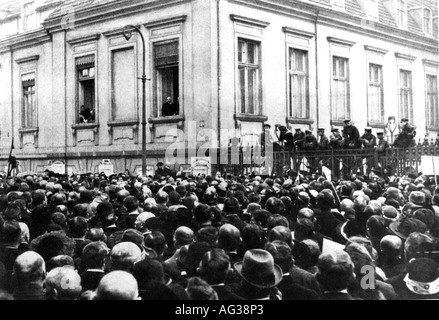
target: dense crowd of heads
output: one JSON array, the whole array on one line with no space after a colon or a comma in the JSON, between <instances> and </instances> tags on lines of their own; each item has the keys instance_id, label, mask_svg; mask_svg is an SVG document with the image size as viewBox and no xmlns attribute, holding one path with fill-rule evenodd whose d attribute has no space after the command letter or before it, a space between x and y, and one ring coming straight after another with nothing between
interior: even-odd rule
<instances>
[{"instance_id":1,"label":"dense crowd of heads","mask_svg":"<svg viewBox=\"0 0 439 320\"><path fill-rule=\"evenodd\" d=\"M350 178L331 181L320 175L305 175L289 171L284 177L218 174L214 176L157 175L153 177L133 176L128 172L107 177L104 173L64 176L45 171L45 173L12 178L0 177L0 299L80 300L242 300L265 299L288 300L345 299L381 300L386 299L430 299L439 297L438 243L439 237L439 190L433 178L420 175L374 177L370 178L353 174Z\"/></svg>"}]
</instances>

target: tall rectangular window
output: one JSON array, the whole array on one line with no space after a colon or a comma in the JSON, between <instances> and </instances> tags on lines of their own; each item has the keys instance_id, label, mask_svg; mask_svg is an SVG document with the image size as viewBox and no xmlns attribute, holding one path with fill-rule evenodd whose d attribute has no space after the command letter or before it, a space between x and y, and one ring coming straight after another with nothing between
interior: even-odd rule
<instances>
[{"instance_id":1,"label":"tall rectangular window","mask_svg":"<svg viewBox=\"0 0 439 320\"><path fill-rule=\"evenodd\" d=\"M383 96L384 92L383 89L382 66L380 65L369 63L369 75L368 98L369 121L375 123L383 123L384 119L384 115Z\"/></svg>"},{"instance_id":2,"label":"tall rectangular window","mask_svg":"<svg viewBox=\"0 0 439 320\"><path fill-rule=\"evenodd\" d=\"M308 52L306 51L290 48L289 53L290 95L289 116L295 118L309 119L309 91L308 68Z\"/></svg>"},{"instance_id":3,"label":"tall rectangular window","mask_svg":"<svg viewBox=\"0 0 439 320\"><path fill-rule=\"evenodd\" d=\"M438 84L436 75L426 75L426 92L427 124L428 126L439 127L439 116L438 93Z\"/></svg>"},{"instance_id":4,"label":"tall rectangular window","mask_svg":"<svg viewBox=\"0 0 439 320\"><path fill-rule=\"evenodd\" d=\"M343 120L350 117L349 102L349 70L348 59L341 57L333 56L332 81L331 95L332 115L332 120Z\"/></svg>"},{"instance_id":5,"label":"tall rectangular window","mask_svg":"<svg viewBox=\"0 0 439 320\"><path fill-rule=\"evenodd\" d=\"M406 118L412 121L413 119L413 113L412 80L412 75L411 71L400 69L400 88L399 93L400 91L399 106L400 118Z\"/></svg>"},{"instance_id":6,"label":"tall rectangular window","mask_svg":"<svg viewBox=\"0 0 439 320\"><path fill-rule=\"evenodd\" d=\"M22 75L22 110L21 114L22 122L22 128L33 128L37 127L37 121L36 114L37 116L36 105L36 92L35 73L31 73Z\"/></svg>"},{"instance_id":7,"label":"tall rectangular window","mask_svg":"<svg viewBox=\"0 0 439 320\"><path fill-rule=\"evenodd\" d=\"M430 35L432 34L432 14L430 9L426 8L424 8L423 11L423 30L425 34Z\"/></svg>"},{"instance_id":8,"label":"tall rectangular window","mask_svg":"<svg viewBox=\"0 0 439 320\"><path fill-rule=\"evenodd\" d=\"M406 3L402 0L397 0L396 13L397 26L405 28L406 27L407 19L407 10Z\"/></svg>"},{"instance_id":9,"label":"tall rectangular window","mask_svg":"<svg viewBox=\"0 0 439 320\"><path fill-rule=\"evenodd\" d=\"M23 29L25 32L36 28L36 14L34 2L24 4L23 11Z\"/></svg>"},{"instance_id":10,"label":"tall rectangular window","mask_svg":"<svg viewBox=\"0 0 439 320\"><path fill-rule=\"evenodd\" d=\"M261 102L262 93L261 82L261 62L260 43L240 38L238 41L238 75L239 79L238 102L238 112L245 114L259 115L262 113Z\"/></svg>"},{"instance_id":11,"label":"tall rectangular window","mask_svg":"<svg viewBox=\"0 0 439 320\"><path fill-rule=\"evenodd\" d=\"M178 39L154 44L154 51L155 83L154 98L155 103L154 116L156 117L175 116L180 115L181 112L179 103L180 99L179 84L179 43Z\"/></svg>"},{"instance_id":12,"label":"tall rectangular window","mask_svg":"<svg viewBox=\"0 0 439 320\"><path fill-rule=\"evenodd\" d=\"M95 98L95 55L83 56L85 57L76 58L75 62L77 71L77 108L78 112L77 123L93 123L96 121Z\"/></svg>"},{"instance_id":13,"label":"tall rectangular window","mask_svg":"<svg viewBox=\"0 0 439 320\"><path fill-rule=\"evenodd\" d=\"M117 121L132 120L136 119L136 100L137 94L136 85L137 83L136 78L136 67L134 51L134 47L112 50L111 59L111 65L112 71L111 75L112 91L112 120Z\"/></svg>"}]
</instances>

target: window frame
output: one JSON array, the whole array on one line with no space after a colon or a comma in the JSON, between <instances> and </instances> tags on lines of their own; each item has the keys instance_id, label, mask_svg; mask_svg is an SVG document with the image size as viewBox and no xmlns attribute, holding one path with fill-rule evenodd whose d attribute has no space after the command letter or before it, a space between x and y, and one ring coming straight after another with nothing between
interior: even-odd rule
<instances>
[{"instance_id":1,"label":"window frame","mask_svg":"<svg viewBox=\"0 0 439 320\"><path fill-rule=\"evenodd\" d=\"M431 36L433 33L433 20L432 11L431 9L427 7L423 7L422 10L422 25L423 33L429 36ZM427 21L425 12L427 11L429 12L428 17L428 27L426 27L426 21Z\"/></svg>"},{"instance_id":2,"label":"window frame","mask_svg":"<svg viewBox=\"0 0 439 320\"><path fill-rule=\"evenodd\" d=\"M407 2L403 0L395 0L396 2L396 23L398 27L406 29L407 27L408 14L407 9ZM402 21L400 21L400 18L402 18Z\"/></svg>"},{"instance_id":3,"label":"window frame","mask_svg":"<svg viewBox=\"0 0 439 320\"><path fill-rule=\"evenodd\" d=\"M435 128L439 130L439 97L438 78L438 74L427 72L425 75L425 88L426 110L427 128ZM431 92L429 90L429 84L428 80L430 76L431 77L435 78L436 84L434 87L435 91ZM430 96L435 96L435 114L432 115L431 113ZM429 122L432 121L433 119L433 122Z\"/></svg>"},{"instance_id":4,"label":"window frame","mask_svg":"<svg viewBox=\"0 0 439 320\"><path fill-rule=\"evenodd\" d=\"M367 101L368 113L368 123L373 123L380 124L384 123L384 76L383 65L379 63L373 62L368 62L368 90L367 95L368 103ZM371 107L371 88L379 88L380 103L378 107L379 115L379 119L373 119L372 114L374 113ZM379 71L378 73L379 81L372 81L376 79L371 79L371 72L373 67L377 67Z\"/></svg>"},{"instance_id":5,"label":"window frame","mask_svg":"<svg viewBox=\"0 0 439 320\"><path fill-rule=\"evenodd\" d=\"M409 122L413 122L414 117L413 102L413 71L407 68L400 67L398 70L398 103L399 101L398 110L400 118L405 118L409 119ZM403 107L402 102L403 93L405 93L404 96L408 93L409 103L407 113L405 115L404 105ZM409 86L403 88L403 82L401 77L403 72L410 75L409 83L408 81Z\"/></svg>"},{"instance_id":6,"label":"window frame","mask_svg":"<svg viewBox=\"0 0 439 320\"><path fill-rule=\"evenodd\" d=\"M335 53L331 55L331 65L330 69L331 73L331 89L330 93L331 115L331 121L339 122L351 117L350 98L350 68L349 64L350 58L345 56ZM347 94L346 101L344 108L344 115L341 117L334 117L334 108L333 97L335 93L336 88L335 87L335 81L341 81L345 82L345 90ZM338 72L334 73L334 62L336 62L334 59L344 60L345 64L344 70L346 75L343 77L338 74Z\"/></svg>"},{"instance_id":7,"label":"window frame","mask_svg":"<svg viewBox=\"0 0 439 320\"><path fill-rule=\"evenodd\" d=\"M236 81L236 114L254 116L262 116L264 111L263 106L263 97L262 72L263 74L262 66L263 62L262 49L262 43L261 39L255 39L242 35L237 35L236 40ZM248 44L252 44L255 45L255 50L257 59L257 63L248 63L248 61L244 62L239 61L240 42L244 42L248 53ZM256 80L257 84L255 101L254 109L252 113L249 112L249 88L248 84L249 74L248 70L256 70ZM246 103L246 105L243 110L242 101L242 88L240 79L240 70L244 70L244 88Z\"/></svg>"},{"instance_id":8,"label":"window frame","mask_svg":"<svg viewBox=\"0 0 439 320\"><path fill-rule=\"evenodd\" d=\"M310 68L309 57L309 50L302 49L290 46L288 48L288 90L289 91L288 98L288 117L290 118L299 119L303 120L310 119L310 76L309 72ZM298 117L293 111L294 92L293 83L293 76L299 76L304 77L305 85L305 105L300 108L301 109L299 113L305 116ZM305 71L298 70L294 70L292 64L295 57L295 52L299 52L304 54Z\"/></svg>"},{"instance_id":9,"label":"window frame","mask_svg":"<svg viewBox=\"0 0 439 320\"><path fill-rule=\"evenodd\" d=\"M139 85L138 76L139 72L138 67L138 61L139 57L137 51L137 44L136 46L137 37L132 37L135 38L134 42L126 44L121 45L109 46L109 56L108 60L109 64L109 71L110 71L108 79L109 83L109 108L110 106L109 115L109 124L111 125L115 124L132 123L138 123L139 119ZM128 119L115 119L114 112L113 97L114 93L113 86L114 88L114 83L113 79L114 75L113 54L118 51L123 51L126 50L133 50L134 72L133 78L134 80L134 118Z\"/></svg>"},{"instance_id":10,"label":"window frame","mask_svg":"<svg viewBox=\"0 0 439 320\"><path fill-rule=\"evenodd\" d=\"M37 13L35 9L35 5L36 5L35 1L30 1L23 4L23 19L22 24L23 32L27 32L33 30L37 28ZM29 12L26 11L29 6L30 8Z\"/></svg>"},{"instance_id":11,"label":"window frame","mask_svg":"<svg viewBox=\"0 0 439 320\"><path fill-rule=\"evenodd\" d=\"M165 117L162 114L162 106L165 100L162 96L162 82L159 78L159 69L173 68L178 67L178 93L179 115L175 116L176 117L180 117L184 115L183 102L183 95L182 60L182 42L181 36L172 35L167 37L158 39L154 39L151 43L151 67L153 79L152 84L152 107L153 105L152 115L151 115L153 119L170 119L174 117ZM155 61L155 50L157 46L163 44L172 43L177 41L178 47L178 63L171 66L171 65L163 67L157 67ZM175 104L175 98L174 101Z\"/></svg>"},{"instance_id":12,"label":"window frame","mask_svg":"<svg viewBox=\"0 0 439 320\"><path fill-rule=\"evenodd\" d=\"M38 116L37 87L37 74L35 69L30 71L22 72L20 75L20 84L21 82L20 88L21 96L20 94L21 99L20 104L20 120L22 129L33 129L38 127L38 119L37 114ZM35 88L32 92L26 91L23 85L23 76L24 77L33 73L34 83L33 87ZM33 97L32 102L32 115L31 124L27 123L29 118L28 114L29 107L26 103L28 100L28 94L32 94ZM29 89L29 86L25 87Z\"/></svg>"},{"instance_id":13,"label":"window frame","mask_svg":"<svg viewBox=\"0 0 439 320\"><path fill-rule=\"evenodd\" d=\"M98 69L97 56L98 58L97 52L85 52L87 53L82 53L78 55L73 56L73 62L75 86L74 85L75 95L75 118L74 125L94 125L98 123L99 116L98 103ZM93 100L95 116L95 121L91 123L81 123L79 117L80 109L81 105L79 100L80 98L80 86L82 81L94 80L94 102ZM76 64L76 60L88 56L94 56L94 78L85 79L81 80L79 75L79 71L87 68L79 69Z\"/></svg>"}]
</instances>

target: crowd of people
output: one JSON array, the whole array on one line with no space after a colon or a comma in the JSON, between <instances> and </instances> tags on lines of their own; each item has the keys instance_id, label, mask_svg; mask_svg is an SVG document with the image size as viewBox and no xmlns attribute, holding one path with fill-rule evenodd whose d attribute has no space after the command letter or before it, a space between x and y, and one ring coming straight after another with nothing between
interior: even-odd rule
<instances>
[{"instance_id":1,"label":"crowd of people","mask_svg":"<svg viewBox=\"0 0 439 320\"><path fill-rule=\"evenodd\" d=\"M308 175L290 171L284 176L233 176L229 174L196 177L162 170L157 175L148 177L117 174L107 177L104 173L64 176L48 171L42 174L0 178L0 299L6 300L334 300L439 299L439 275L437 250L439 237L439 189L432 178L421 175L375 177L371 179L353 174L349 179L332 181L316 174Z\"/></svg>"}]
</instances>

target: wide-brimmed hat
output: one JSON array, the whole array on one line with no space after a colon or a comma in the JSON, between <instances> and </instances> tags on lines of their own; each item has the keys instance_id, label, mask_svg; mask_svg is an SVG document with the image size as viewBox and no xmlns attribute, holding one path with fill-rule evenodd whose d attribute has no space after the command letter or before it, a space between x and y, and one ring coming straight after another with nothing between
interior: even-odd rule
<instances>
[{"instance_id":1,"label":"wide-brimmed hat","mask_svg":"<svg viewBox=\"0 0 439 320\"><path fill-rule=\"evenodd\" d=\"M427 227L424 223L417 219L411 218L405 218L400 221L394 222L389 225L390 230L396 235L403 239L407 239L410 234L414 232L424 233L427 231Z\"/></svg>"},{"instance_id":2,"label":"wide-brimmed hat","mask_svg":"<svg viewBox=\"0 0 439 320\"><path fill-rule=\"evenodd\" d=\"M244 256L242 262L235 263L234 267L237 273L246 281L252 285L259 288L270 288L274 287L282 281L282 275L283 277L282 269L274 263L274 258L268 251L260 249L253 249L247 251Z\"/></svg>"}]
</instances>

